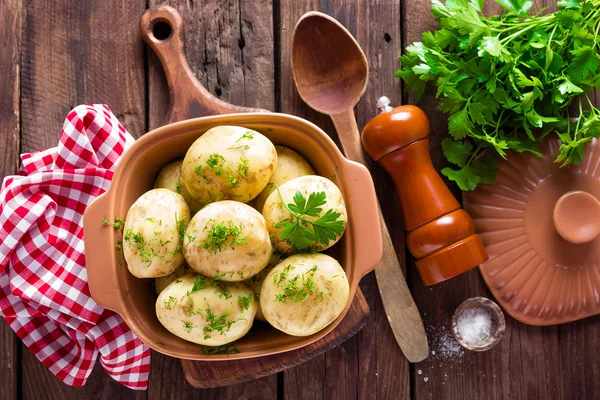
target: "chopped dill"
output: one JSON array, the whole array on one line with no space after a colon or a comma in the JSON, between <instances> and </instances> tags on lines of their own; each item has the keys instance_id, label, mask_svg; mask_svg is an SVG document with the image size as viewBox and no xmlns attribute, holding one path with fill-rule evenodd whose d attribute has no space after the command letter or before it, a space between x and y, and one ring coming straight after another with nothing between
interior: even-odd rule
<instances>
[{"instance_id":1,"label":"chopped dill","mask_svg":"<svg viewBox=\"0 0 600 400\"><path fill-rule=\"evenodd\" d=\"M234 145L228 148L228 150L239 149L247 150L251 147L247 144L241 144L240 142L245 139L249 141L253 139L254 137L254 132L250 130L247 130L241 137L236 140Z\"/></svg>"},{"instance_id":2,"label":"chopped dill","mask_svg":"<svg viewBox=\"0 0 600 400\"><path fill-rule=\"evenodd\" d=\"M231 246L232 250L237 245L242 245L247 243L246 237L240 237L244 228L243 224L236 225L231 221L221 222L217 223L214 219L210 219L204 227L203 232L208 230L207 237L197 246L214 254L223 251L227 246Z\"/></svg>"},{"instance_id":3,"label":"chopped dill","mask_svg":"<svg viewBox=\"0 0 600 400\"><path fill-rule=\"evenodd\" d=\"M183 325L185 330L189 333L193 327L192 323L191 322L182 320Z\"/></svg>"},{"instance_id":4,"label":"chopped dill","mask_svg":"<svg viewBox=\"0 0 600 400\"><path fill-rule=\"evenodd\" d=\"M202 346L202 349L205 354L217 354L222 353L227 355L240 353L240 351L236 346L234 341L230 343L218 346Z\"/></svg>"},{"instance_id":5,"label":"chopped dill","mask_svg":"<svg viewBox=\"0 0 600 400\"><path fill-rule=\"evenodd\" d=\"M119 218L120 217L115 217L114 221L113 222L109 221L106 217L103 221L103 226L113 226L113 228L118 230L122 229L125 222L125 221Z\"/></svg>"},{"instance_id":6,"label":"chopped dill","mask_svg":"<svg viewBox=\"0 0 600 400\"><path fill-rule=\"evenodd\" d=\"M208 326L203 327L204 337L206 339L211 338L210 333L216 332L223 335L230 330L232 325L236 323L240 319L236 320L226 320L232 313L225 313L218 317L216 315L208 306L206 312L206 321L208 322Z\"/></svg>"},{"instance_id":7,"label":"chopped dill","mask_svg":"<svg viewBox=\"0 0 600 400\"><path fill-rule=\"evenodd\" d=\"M305 302L310 295L314 295L316 290L316 285L313 279L318 267L319 266L314 266L304 274L296 275L292 278L289 277L288 273L291 269L295 269L291 264L285 267L284 272L279 274L279 280L274 281L278 288L282 289L282 292L275 295L275 299L283 303L287 303L288 300L295 302ZM322 291L321 292L321 302L324 296ZM296 284L300 281L300 286ZM319 294L314 297L317 298Z\"/></svg>"},{"instance_id":8,"label":"chopped dill","mask_svg":"<svg viewBox=\"0 0 600 400\"><path fill-rule=\"evenodd\" d=\"M166 298L163 302L165 309L169 310L174 306L175 306L178 300L174 297L173 296L169 296L167 300Z\"/></svg>"},{"instance_id":9,"label":"chopped dill","mask_svg":"<svg viewBox=\"0 0 600 400\"><path fill-rule=\"evenodd\" d=\"M240 306L240 309L241 311L248 310L253 296L251 295L246 297L244 296L238 296L238 302Z\"/></svg>"}]
</instances>

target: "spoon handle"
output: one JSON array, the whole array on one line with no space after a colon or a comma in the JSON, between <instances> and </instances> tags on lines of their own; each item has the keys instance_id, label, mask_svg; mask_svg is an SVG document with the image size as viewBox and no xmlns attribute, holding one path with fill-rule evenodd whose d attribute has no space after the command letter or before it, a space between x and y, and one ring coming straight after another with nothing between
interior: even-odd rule
<instances>
[{"instance_id":1,"label":"spoon handle","mask_svg":"<svg viewBox=\"0 0 600 400\"><path fill-rule=\"evenodd\" d=\"M340 113L331 115L331 117L339 137L343 151L347 158L353 161L358 162L366 166L367 164L363 150L359 131L353 109L350 108Z\"/></svg>"},{"instance_id":2,"label":"spoon handle","mask_svg":"<svg viewBox=\"0 0 600 400\"><path fill-rule=\"evenodd\" d=\"M413 363L419 362L427 358L429 351L427 338L421 317L407 284L383 215L379 206L379 213L383 244L383 258L375 270L379 290L387 317L397 342L408 360ZM343 151L348 159L367 166L353 109L351 108L341 113L330 115L332 119L340 140ZM404 258L406 254L399 254Z\"/></svg>"}]
</instances>

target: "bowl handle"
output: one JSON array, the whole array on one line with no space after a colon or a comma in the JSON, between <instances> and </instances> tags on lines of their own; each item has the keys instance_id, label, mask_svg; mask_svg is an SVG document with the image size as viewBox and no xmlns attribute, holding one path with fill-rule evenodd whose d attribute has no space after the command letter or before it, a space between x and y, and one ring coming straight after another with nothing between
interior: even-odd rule
<instances>
[{"instance_id":1,"label":"bowl handle","mask_svg":"<svg viewBox=\"0 0 600 400\"><path fill-rule=\"evenodd\" d=\"M117 292L118 288L116 270L111 266L115 265L113 257L122 257L115 252L116 241L121 232L103 224L104 220L114 218L108 206L107 192L94 200L85 210L83 219L86 266L91 297L101 306L119 313L121 309L120 296ZM121 262L126 269L123 259Z\"/></svg>"},{"instance_id":2,"label":"bowl handle","mask_svg":"<svg viewBox=\"0 0 600 400\"><path fill-rule=\"evenodd\" d=\"M378 209L378 202L372 178L367 168L360 164L349 160L347 161L348 179L350 183L350 193L345 194L351 198L346 204L351 206L347 210L353 236L352 240L354 248L353 252L355 259L354 261L359 278L374 270L381 259L383 253L382 234ZM358 247L368 249L368 251L357 251Z\"/></svg>"}]
</instances>

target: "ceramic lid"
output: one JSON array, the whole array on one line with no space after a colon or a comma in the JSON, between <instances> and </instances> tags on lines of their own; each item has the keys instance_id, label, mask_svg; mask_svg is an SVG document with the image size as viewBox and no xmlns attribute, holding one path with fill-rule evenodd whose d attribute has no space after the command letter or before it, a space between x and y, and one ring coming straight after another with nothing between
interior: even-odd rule
<instances>
[{"instance_id":1,"label":"ceramic lid","mask_svg":"<svg viewBox=\"0 0 600 400\"><path fill-rule=\"evenodd\" d=\"M496 181L493 185L480 185L475 191L464 193L464 207L470 214L489 255L489 260L479 267L484 279L501 306L518 321L533 325L549 325L568 322L600 313L600 238L594 231L600 214L597 210L600 197L600 146L596 139L588 143L583 161L580 165L562 167L554 161L559 154L560 141L547 139L541 146L542 158L528 153L512 153L499 163Z\"/></svg>"}]
</instances>

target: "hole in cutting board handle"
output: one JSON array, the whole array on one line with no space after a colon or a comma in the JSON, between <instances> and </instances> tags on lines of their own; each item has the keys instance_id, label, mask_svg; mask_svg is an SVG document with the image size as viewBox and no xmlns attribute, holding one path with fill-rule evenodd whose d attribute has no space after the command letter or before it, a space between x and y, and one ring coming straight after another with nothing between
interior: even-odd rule
<instances>
[{"instance_id":1,"label":"hole in cutting board handle","mask_svg":"<svg viewBox=\"0 0 600 400\"><path fill-rule=\"evenodd\" d=\"M164 41L170 38L172 34L173 30L169 22L164 20L158 20L153 24L152 29L152 33L155 38L160 41Z\"/></svg>"}]
</instances>

